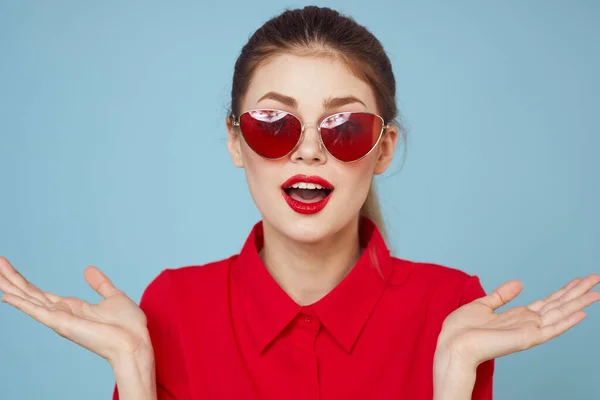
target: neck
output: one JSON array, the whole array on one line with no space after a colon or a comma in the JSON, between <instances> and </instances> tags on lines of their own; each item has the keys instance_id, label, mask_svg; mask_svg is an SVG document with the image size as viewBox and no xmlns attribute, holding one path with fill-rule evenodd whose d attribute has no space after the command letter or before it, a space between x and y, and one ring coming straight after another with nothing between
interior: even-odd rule
<instances>
[{"instance_id":1,"label":"neck","mask_svg":"<svg viewBox=\"0 0 600 400\"><path fill-rule=\"evenodd\" d=\"M319 300L332 290L350 271L360 256L361 251L359 239L358 220L358 216L330 238L314 243L302 243L286 237L265 221L263 221L264 245L261 253L261 257L269 272L284 291L299 305L309 305Z\"/></svg>"}]
</instances>

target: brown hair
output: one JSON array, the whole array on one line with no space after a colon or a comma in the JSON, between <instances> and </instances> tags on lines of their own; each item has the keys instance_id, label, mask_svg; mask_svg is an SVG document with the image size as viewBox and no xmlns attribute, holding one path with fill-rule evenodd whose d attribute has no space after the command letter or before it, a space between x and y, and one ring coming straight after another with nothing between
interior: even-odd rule
<instances>
[{"instance_id":1,"label":"brown hair","mask_svg":"<svg viewBox=\"0 0 600 400\"><path fill-rule=\"evenodd\" d=\"M342 61L356 76L369 84L374 90L378 111L386 123L393 123L399 128L399 132L404 135L405 131L397 119L398 111L395 98L396 84L390 61L382 45L374 35L351 18L329 8L307 6L301 9L287 10L263 24L250 38L241 51L235 65L231 96L230 124L233 120L233 116L239 115L241 100L248 88L254 72L259 66L265 63L275 54L287 53L297 55L333 57ZM367 198L359 213L374 221L387 242L387 235L375 188L373 181Z\"/></svg>"}]
</instances>

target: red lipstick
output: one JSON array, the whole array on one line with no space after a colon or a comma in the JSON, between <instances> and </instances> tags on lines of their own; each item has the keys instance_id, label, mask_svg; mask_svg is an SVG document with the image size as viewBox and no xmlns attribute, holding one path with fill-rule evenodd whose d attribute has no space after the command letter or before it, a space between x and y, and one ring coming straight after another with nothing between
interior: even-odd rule
<instances>
[{"instance_id":1,"label":"red lipstick","mask_svg":"<svg viewBox=\"0 0 600 400\"><path fill-rule=\"evenodd\" d=\"M281 185L282 194L288 205L296 212L302 214L314 214L322 210L327 204L333 192L334 186L329 182L323 178L317 176L295 175ZM301 182L320 185L321 187L330 191L324 198L316 202L305 202L293 198L284 190L289 188L293 185Z\"/></svg>"}]
</instances>

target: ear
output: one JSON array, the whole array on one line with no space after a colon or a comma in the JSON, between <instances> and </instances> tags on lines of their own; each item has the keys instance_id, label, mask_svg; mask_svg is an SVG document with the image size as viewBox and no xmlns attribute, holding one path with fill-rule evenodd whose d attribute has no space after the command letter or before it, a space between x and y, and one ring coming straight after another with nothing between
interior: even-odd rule
<instances>
[{"instance_id":1,"label":"ear","mask_svg":"<svg viewBox=\"0 0 600 400\"><path fill-rule=\"evenodd\" d=\"M228 139L227 144L231 159L234 165L239 168L244 168L242 153L242 140L241 133L238 127L233 125L233 120L231 116L226 117L226 126L228 134Z\"/></svg>"},{"instance_id":2,"label":"ear","mask_svg":"<svg viewBox=\"0 0 600 400\"><path fill-rule=\"evenodd\" d=\"M381 138L378 146L379 150L378 158L375 165L374 174L379 175L386 171L390 164L391 164L396 147L398 139L398 129L396 125L390 124L386 130Z\"/></svg>"}]
</instances>

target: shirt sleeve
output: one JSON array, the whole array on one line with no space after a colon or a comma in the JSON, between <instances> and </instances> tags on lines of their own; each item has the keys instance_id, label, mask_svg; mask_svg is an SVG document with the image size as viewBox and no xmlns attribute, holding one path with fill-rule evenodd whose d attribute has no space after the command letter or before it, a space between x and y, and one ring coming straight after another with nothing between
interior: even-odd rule
<instances>
[{"instance_id":1,"label":"shirt sleeve","mask_svg":"<svg viewBox=\"0 0 600 400\"><path fill-rule=\"evenodd\" d=\"M179 309L169 276L169 270L163 270L150 284L143 293L140 306L146 315L148 329L154 351L158 400L186 400L190 398L184 355L180 340ZM119 400L118 388L116 384L113 393L113 400Z\"/></svg>"},{"instance_id":2,"label":"shirt sleeve","mask_svg":"<svg viewBox=\"0 0 600 400\"><path fill-rule=\"evenodd\" d=\"M472 400L492 400L493 396L493 377L495 365L495 360L492 359L484 362L479 365L476 372L476 380L473 391ZM471 276L465 284L461 296L461 300L459 306L472 302L472 301L485 296L486 294L477 276Z\"/></svg>"}]
</instances>

